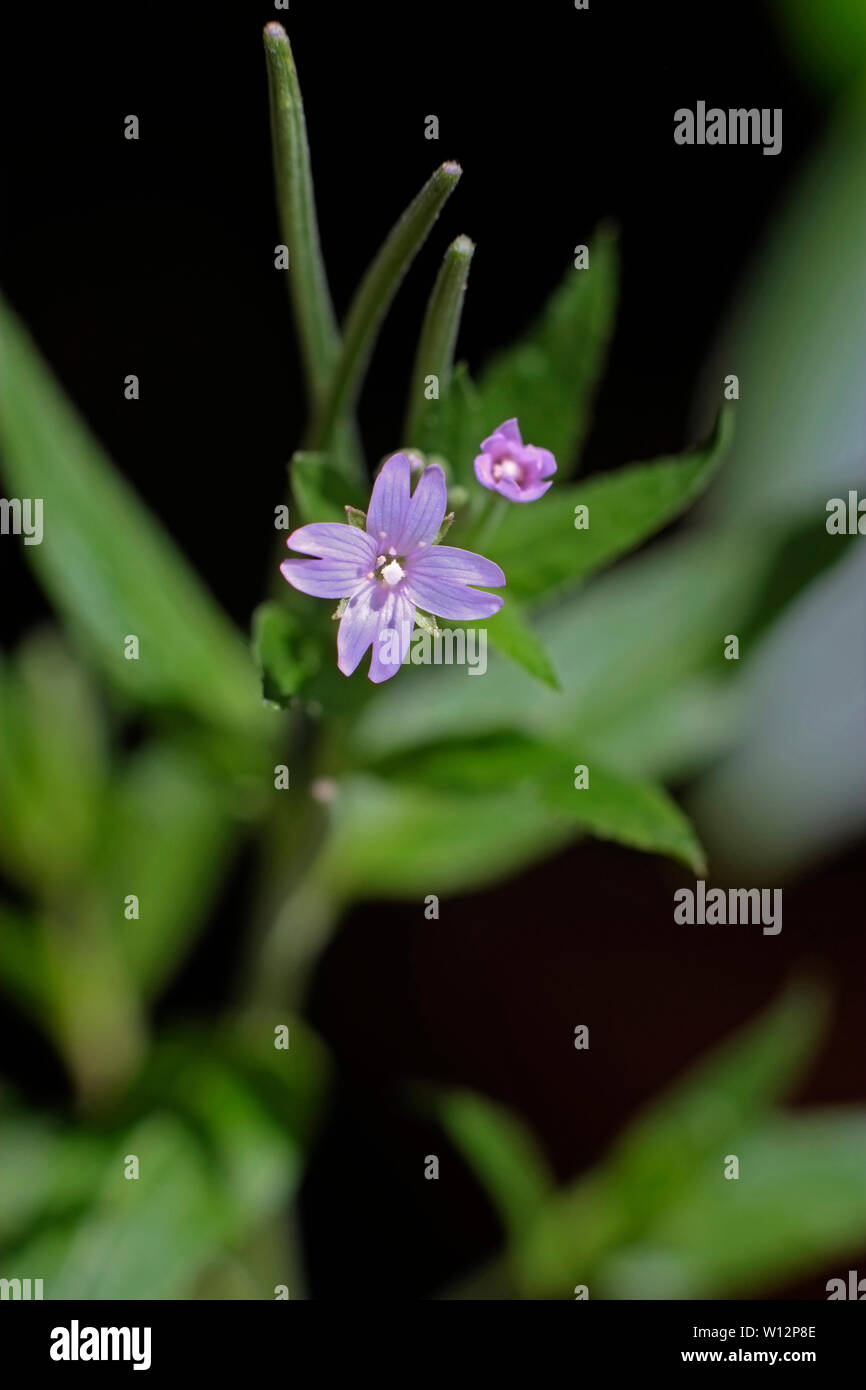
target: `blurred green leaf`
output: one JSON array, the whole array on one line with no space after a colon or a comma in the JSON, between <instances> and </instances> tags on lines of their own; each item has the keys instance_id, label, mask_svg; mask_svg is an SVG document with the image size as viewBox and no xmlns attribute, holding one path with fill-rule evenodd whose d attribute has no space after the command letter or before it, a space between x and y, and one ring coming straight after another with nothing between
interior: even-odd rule
<instances>
[{"instance_id":1,"label":"blurred green leaf","mask_svg":"<svg viewBox=\"0 0 866 1390\"><path fill-rule=\"evenodd\" d=\"M820 1270L830 1259L858 1252L866 1238L866 1110L856 1108L812 1111L776 1118L753 1129L727 1136L726 1142L677 1193L671 1204L649 1225L640 1244L626 1248L600 1268L599 1281L606 1297L658 1297L646 1277L661 1266L672 1296L682 1298L750 1297L773 1285ZM727 1151L739 1158L739 1179L727 1181L722 1174Z\"/></svg>"},{"instance_id":2,"label":"blurred green leaf","mask_svg":"<svg viewBox=\"0 0 866 1390\"><path fill-rule=\"evenodd\" d=\"M673 800L658 786L615 775L593 761L589 762L588 787L575 788L575 768L588 762L578 754L513 733L494 733L463 740L443 741L420 748L407 755L396 754L373 765L375 772L398 782L450 793L489 793L495 791L511 796L528 795L573 823L576 829L644 851L670 855L700 873L706 867L702 850L690 823Z\"/></svg>"},{"instance_id":3,"label":"blurred green leaf","mask_svg":"<svg viewBox=\"0 0 866 1390\"><path fill-rule=\"evenodd\" d=\"M503 607L488 623L480 625L486 629L490 642L501 652L537 679L555 691L561 688L554 668L544 645L532 627L528 618L516 600L507 595Z\"/></svg>"},{"instance_id":4,"label":"blurred green leaf","mask_svg":"<svg viewBox=\"0 0 866 1390\"><path fill-rule=\"evenodd\" d=\"M294 497L301 514L303 524L314 522L335 522L347 524L346 505L364 508L368 498L356 483L348 482L323 453L299 451L293 455L290 466L290 478Z\"/></svg>"},{"instance_id":5,"label":"blurred green leaf","mask_svg":"<svg viewBox=\"0 0 866 1390\"><path fill-rule=\"evenodd\" d=\"M515 1252L517 1263L527 1287L538 1295L563 1293L579 1278L582 1283L614 1249L643 1240L647 1231L675 1206L681 1194L711 1160L715 1163L712 1181L726 1187L738 1186L722 1179L723 1161L738 1135L758 1127L771 1107L792 1088L813 1053L825 1012L820 991L799 982L753 1023L702 1061L630 1127L598 1168L551 1200Z\"/></svg>"},{"instance_id":6,"label":"blurred green leaf","mask_svg":"<svg viewBox=\"0 0 866 1390\"><path fill-rule=\"evenodd\" d=\"M176 707L222 728L256 730L260 719L253 666L241 640L167 536L109 461L61 390L8 305L0 299L0 455L6 487L14 495L44 500L44 540L25 549L52 603L87 644L109 678L136 704ZM124 643L128 634L139 638L140 660L124 660Z\"/></svg>"},{"instance_id":7,"label":"blurred green leaf","mask_svg":"<svg viewBox=\"0 0 866 1390\"><path fill-rule=\"evenodd\" d=\"M9 877L39 895L49 894L73 877L90 853L104 792L107 752L101 713L84 673L55 633L44 629L29 636L17 652L13 663L0 662L0 858Z\"/></svg>"},{"instance_id":8,"label":"blurred green leaf","mask_svg":"<svg viewBox=\"0 0 866 1390\"><path fill-rule=\"evenodd\" d=\"M687 688L701 672L723 674L731 666L722 659L723 638L751 615L773 563L772 550L751 531L681 539L636 557L597 581L586 593L560 602L533 620L539 636L552 655L564 693L546 692L521 671L492 656L485 676L472 678L454 667L405 670L363 710L352 740L359 756L369 759L437 740L509 729L560 745L577 746L591 759L603 744L609 770L629 776L662 775L651 748L638 749L622 732L652 709L662 710L674 692ZM608 757L623 748L622 761Z\"/></svg>"},{"instance_id":9,"label":"blurred green leaf","mask_svg":"<svg viewBox=\"0 0 866 1390\"><path fill-rule=\"evenodd\" d=\"M319 645L315 635L305 626L296 614L279 601L269 601L257 607L253 622L253 647L262 682L262 692L264 699L283 708L302 691L310 679L319 669L321 663Z\"/></svg>"},{"instance_id":10,"label":"blurred green leaf","mask_svg":"<svg viewBox=\"0 0 866 1390\"><path fill-rule=\"evenodd\" d=\"M485 550L505 570L509 591L530 602L583 579L628 552L671 521L703 491L730 446L734 414L729 410L720 413L714 436L705 447L678 458L635 465L568 487L556 487L532 505L510 507ZM576 529L576 507L584 504L589 510L589 529Z\"/></svg>"},{"instance_id":11,"label":"blurred green leaf","mask_svg":"<svg viewBox=\"0 0 866 1390\"><path fill-rule=\"evenodd\" d=\"M429 893L443 894L479 887L499 875L512 875L535 858L550 854L573 837L574 829L564 814L549 809L524 789L512 789L473 797L387 782L368 776L352 776L341 781L334 808L333 831L319 870L336 896L349 900L355 897L422 897Z\"/></svg>"},{"instance_id":12,"label":"blurred green leaf","mask_svg":"<svg viewBox=\"0 0 866 1390\"><path fill-rule=\"evenodd\" d=\"M203 1148L184 1124L168 1115L153 1114L126 1133L106 1163L89 1209L69 1232L67 1244L56 1269L46 1271L45 1295L53 1299L183 1299L193 1280L221 1248L227 1232L226 1207L219 1183ZM139 1158L139 1179L124 1178L124 1167L129 1154Z\"/></svg>"},{"instance_id":13,"label":"blurred green leaf","mask_svg":"<svg viewBox=\"0 0 866 1390\"><path fill-rule=\"evenodd\" d=\"M41 958L37 926L33 920L0 903L0 982L16 1003L38 1018L42 1017L46 1002L45 993L44 966Z\"/></svg>"},{"instance_id":14,"label":"blurred green leaf","mask_svg":"<svg viewBox=\"0 0 866 1390\"><path fill-rule=\"evenodd\" d=\"M866 68L866 11L861 0L823 0L819 7L807 0L773 0L777 23L787 45L798 61L802 69L820 85L834 91L855 80Z\"/></svg>"},{"instance_id":15,"label":"blurred green leaf","mask_svg":"<svg viewBox=\"0 0 866 1390\"><path fill-rule=\"evenodd\" d=\"M554 1179L548 1164L528 1126L507 1108L469 1091L453 1091L440 1096L436 1104L438 1116L447 1134L462 1152L481 1181L500 1214L506 1228L512 1235L523 1229L554 1190Z\"/></svg>"},{"instance_id":16,"label":"blurred green leaf","mask_svg":"<svg viewBox=\"0 0 866 1390\"><path fill-rule=\"evenodd\" d=\"M117 935L137 988L147 995L155 991L183 959L204 920L231 863L232 805L226 790L201 763L168 743L153 743L138 751L115 781L108 803L99 872L107 921L120 924ZM140 901L140 920L126 921L122 915L124 897L134 892Z\"/></svg>"},{"instance_id":17,"label":"blurred green leaf","mask_svg":"<svg viewBox=\"0 0 866 1390\"><path fill-rule=\"evenodd\" d=\"M543 793L546 803L568 813L578 825L599 838L612 840L643 852L667 855L678 860L698 874L706 871L706 858L696 834L687 817L662 787L611 774L593 760L589 764L589 786L583 790L574 789L570 768L565 769L566 775L545 786Z\"/></svg>"},{"instance_id":18,"label":"blurred green leaf","mask_svg":"<svg viewBox=\"0 0 866 1390\"><path fill-rule=\"evenodd\" d=\"M593 394L601 374L615 318L618 274L617 238L611 227L600 227L590 244L588 269L568 269L559 288L550 299L537 323L511 348L494 359L481 375L477 388L483 405L484 430L474 443L473 458L482 439L506 419L517 416L524 441L553 451L563 477L570 471L579 445L588 429Z\"/></svg>"},{"instance_id":19,"label":"blurred green leaf","mask_svg":"<svg viewBox=\"0 0 866 1390\"><path fill-rule=\"evenodd\" d=\"M478 491L473 469L473 462L485 433L483 406L477 389L471 379L465 362L459 362L455 368L450 383L438 400L431 402L422 422L418 446L428 456L442 457L448 462L454 482Z\"/></svg>"},{"instance_id":20,"label":"blurred green leaf","mask_svg":"<svg viewBox=\"0 0 866 1390\"><path fill-rule=\"evenodd\" d=\"M106 1157L106 1143L103 1138L85 1131L64 1130L57 1122L23 1112L9 1111L0 1116L0 1247L14 1245L36 1223L60 1222L85 1207L104 1168Z\"/></svg>"}]
</instances>

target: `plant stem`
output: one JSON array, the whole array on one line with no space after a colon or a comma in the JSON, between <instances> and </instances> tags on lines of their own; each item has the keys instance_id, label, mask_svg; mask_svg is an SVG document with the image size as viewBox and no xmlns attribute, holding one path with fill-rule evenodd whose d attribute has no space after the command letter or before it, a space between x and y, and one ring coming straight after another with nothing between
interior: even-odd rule
<instances>
[{"instance_id":1,"label":"plant stem","mask_svg":"<svg viewBox=\"0 0 866 1390\"><path fill-rule=\"evenodd\" d=\"M431 402L425 397L425 381L431 375L437 376L439 399L443 396L449 384L455 348L471 260L475 249L474 244L468 237L460 235L448 248L436 279L428 304L420 335L412 374L403 433L404 443L408 446L420 447L422 425Z\"/></svg>"},{"instance_id":2,"label":"plant stem","mask_svg":"<svg viewBox=\"0 0 866 1390\"><path fill-rule=\"evenodd\" d=\"M344 326L342 351L325 399L317 415L306 447L314 449L327 448L332 441L336 425L354 406L380 325L409 266L426 238L446 200L456 185L462 172L458 163L446 162L437 169L394 226L367 271L353 299Z\"/></svg>"},{"instance_id":3,"label":"plant stem","mask_svg":"<svg viewBox=\"0 0 866 1390\"><path fill-rule=\"evenodd\" d=\"M498 529L505 514L511 504L508 499L496 493L491 493L490 500L485 511L477 524L472 536L472 542L474 546L481 546L489 542Z\"/></svg>"}]
</instances>

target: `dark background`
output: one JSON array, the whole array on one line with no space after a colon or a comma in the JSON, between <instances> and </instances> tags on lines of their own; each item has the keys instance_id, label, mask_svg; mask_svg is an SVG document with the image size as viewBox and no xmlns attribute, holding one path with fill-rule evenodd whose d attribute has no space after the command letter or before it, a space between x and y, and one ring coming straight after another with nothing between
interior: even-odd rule
<instances>
[{"instance_id":1,"label":"dark background","mask_svg":"<svg viewBox=\"0 0 866 1390\"><path fill-rule=\"evenodd\" d=\"M698 370L740 277L827 114L788 66L766 11L753 0L725 4L592 2L586 13L561 0L516 7L487 3L341 5L292 0L289 13L247 3L19 8L6 23L0 74L3 137L0 282L112 456L167 525L230 613L244 628L261 593L271 552L273 507L285 494L285 464L303 428L303 401L283 276L272 267L278 234L272 190L262 23L286 21L304 90L325 255L338 311L395 216L441 159L458 158L465 175L399 296L372 366L361 418L371 460L395 447L418 320L442 250L459 231L477 241L460 349L473 367L523 329L601 217L621 224L624 274L618 331L583 465L592 471L683 448ZM406 1084L417 1077L471 1086L514 1105L536 1126L562 1178L596 1160L634 1108L775 994L794 961L827 975L840 994L834 1029L801 1099L865 1099L859 997L864 961L855 855L787 893L783 936L727 942L673 928L669 906L677 870L634 853L586 845L494 892L445 904L439 923L426 922L418 906L357 910L324 957L314 989L311 1015L339 1058L338 1094L302 1199L313 1295L412 1298L434 1290L494 1248L497 1226L484 1197L438 1133L407 1107ZM241 865L204 940L159 1007L169 1019L231 997L247 868ZM784 108L784 152L675 147L673 110L696 103ZM3 641L10 646L46 609L18 549L2 548ZM34 1101L61 1099L63 1082L21 1018L11 1019L25 1043L9 1066ZM443 1158L440 1183L421 1182L424 1154ZM824 1279L775 1293L822 1298ZM575 1024L590 1025L591 1052L573 1051ZM124 401L126 374L141 377L141 401ZM141 140L124 140L124 116L139 115ZM426 115L440 117L439 143L424 140Z\"/></svg>"}]
</instances>

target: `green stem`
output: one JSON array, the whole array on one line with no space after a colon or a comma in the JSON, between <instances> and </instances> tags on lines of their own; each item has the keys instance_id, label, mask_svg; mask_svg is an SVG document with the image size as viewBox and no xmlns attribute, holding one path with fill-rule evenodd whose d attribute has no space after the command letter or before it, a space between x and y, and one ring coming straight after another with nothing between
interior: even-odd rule
<instances>
[{"instance_id":1,"label":"green stem","mask_svg":"<svg viewBox=\"0 0 866 1390\"><path fill-rule=\"evenodd\" d=\"M476 548L488 543L497 531L506 512L511 504L508 499L496 493L491 492L490 500L485 511L477 524L472 536L472 544Z\"/></svg>"},{"instance_id":2,"label":"green stem","mask_svg":"<svg viewBox=\"0 0 866 1390\"><path fill-rule=\"evenodd\" d=\"M437 376L439 399L443 396L449 383L470 265L475 246L468 237L460 235L448 248L436 279L428 304L418 343L409 392L403 435L406 446L420 447L423 422L431 403L425 396L425 381L431 375Z\"/></svg>"},{"instance_id":3,"label":"green stem","mask_svg":"<svg viewBox=\"0 0 866 1390\"><path fill-rule=\"evenodd\" d=\"M328 448L338 422L353 409L380 325L408 268L430 231L442 207L458 181L462 171L455 162L446 162L437 169L396 223L368 269L353 299L344 326L342 351L325 399L317 415L307 446L313 449Z\"/></svg>"}]
</instances>

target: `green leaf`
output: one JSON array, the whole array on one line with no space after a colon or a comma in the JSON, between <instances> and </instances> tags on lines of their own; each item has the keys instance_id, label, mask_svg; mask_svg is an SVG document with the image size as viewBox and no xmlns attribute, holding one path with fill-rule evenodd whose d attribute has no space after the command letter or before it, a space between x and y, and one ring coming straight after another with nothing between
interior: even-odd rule
<instances>
[{"instance_id":1,"label":"green leaf","mask_svg":"<svg viewBox=\"0 0 866 1390\"><path fill-rule=\"evenodd\" d=\"M561 689L555 670L545 647L517 602L508 595L500 612L484 626L491 642L496 648L544 684L555 690Z\"/></svg>"},{"instance_id":2,"label":"green leaf","mask_svg":"<svg viewBox=\"0 0 866 1390\"><path fill-rule=\"evenodd\" d=\"M515 1257L526 1289L535 1297L563 1294L579 1276L585 1283L616 1250L639 1244L708 1164L715 1163L712 1181L727 1188L738 1186L722 1178L722 1162L739 1135L760 1125L768 1110L792 1088L814 1050L825 1013L823 995L803 981L789 988L762 1016L699 1063L631 1125L599 1167L554 1197L521 1240Z\"/></svg>"},{"instance_id":3,"label":"green leaf","mask_svg":"<svg viewBox=\"0 0 866 1390\"><path fill-rule=\"evenodd\" d=\"M138 751L118 777L110 795L102 841L101 878L106 923L115 923L126 893L133 892L140 898L141 922L123 923L123 932L115 933L139 990L151 995L181 963L206 917L232 860L231 845L236 801L201 763L169 744L153 743Z\"/></svg>"},{"instance_id":4,"label":"green leaf","mask_svg":"<svg viewBox=\"0 0 866 1390\"><path fill-rule=\"evenodd\" d=\"M320 666L320 653L317 639L309 633L295 613L277 601L267 601L255 611L253 623L253 646L262 681L262 695L268 702L284 707L301 691Z\"/></svg>"},{"instance_id":5,"label":"green leaf","mask_svg":"<svg viewBox=\"0 0 866 1390\"><path fill-rule=\"evenodd\" d=\"M666 1204L681 1185L686 1175L724 1143L726 1136L749 1125L791 1090L813 1054L827 1012L823 994L806 981L798 981L746 1028L694 1068L632 1125L610 1159L609 1172L628 1195L629 1208L637 1221Z\"/></svg>"},{"instance_id":6,"label":"green leaf","mask_svg":"<svg viewBox=\"0 0 866 1390\"><path fill-rule=\"evenodd\" d=\"M419 447L429 457L442 457L448 462L453 479L457 484L471 488L476 504L481 501L473 470L473 462L478 452L481 441L485 436L483 405L464 362L459 362L455 368L446 391L440 394L439 400L430 403L421 423Z\"/></svg>"},{"instance_id":7,"label":"green leaf","mask_svg":"<svg viewBox=\"0 0 866 1390\"><path fill-rule=\"evenodd\" d=\"M550 810L530 794L512 788L474 797L388 782L369 776L352 776L341 781L334 806L332 834L319 869L333 894L344 901L359 897L410 898L461 891L516 874L522 866L543 855L552 854L575 834L565 816Z\"/></svg>"},{"instance_id":8,"label":"green leaf","mask_svg":"<svg viewBox=\"0 0 866 1390\"><path fill-rule=\"evenodd\" d=\"M346 506L365 506L367 500L356 483L347 482L342 472L335 468L326 455L298 450L293 456L289 467L293 495L301 514L303 524L315 522L330 522L347 523Z\"/></svg>"},{"instance_id":9,"label":"green leaf","mask_svg":"<svg viewBox=\"0 0 866 1390\"><path fill-rule=\"evenodd\" d=\"M52 603L86 644L107 675L137 705L177 708L220 728L256 730L260 717L253 666L243 643L164 532L106 458L51 375L9 307L0 300L0 453L4 482L12 495L44 500L44 542L24 549ZM124 660L124 642L129 633L139 638L140 660Z\"/></svg>"},{"instance_id":10,"label":"green leaf","mask_svg":"<svg viewBox=\"0 0 866 1390\"><path fill-rule=\"evenodd\" d=\"M604 744L606 764L614 771L639 776L658 772L650 750L635 749L621 733L703 672L720 672L723 636L747 620L762 592L773 563L772 552L751 532L682 538L635 558L595 582L586 592L560 603L533 620L540 638L553 654L563 694L543 690L522 671L492 656L484 679L468 678L464 671L446 667L406 670L365 708L353 736L358 755L367 759L437 740L508 729L561 745L579 747L589 759ZM623 761L608 761L608 752L617 745L624 749Z\"/></svg>"},{"instance_id":11,"label":"green leaf","mask_svg":"<svg viewBox=\"0 0 866 1390\"><path fill-rule=\"evenodd\" d=\"M29 636L18 650L13 664L0 663L0 787L0 859L10 877L40 898L63 889L91 853L106 784L107 738L101 711L89 681L56 633L43 629Z\"/></svg>"},{"instance_id":12,"label":"green leaf","mask_svg":"<svg viewBox=\"0 0 866 1390\"><path fill-rule=\"evenodd\" d=\"M678 458L635 465L568 487L553 486L543 498L529 505L509 507L484 551L505 570L510 591L524 601L534 601L584 579L631 550L673 520L705 489L729 447L733 422L731 410L721 412L713 437L705 447ZM578 505L588 507L589 529L576 529Z\"/></svg>"},{"instance_id":13,"label":"green leaf","mask_svg":"<svg viewBox=\"0 0 866 1390\"><path fill-rule=\"evenodd\" d=\"M600 1287L609 1298L666 1296L650 1283L661 1266L674 1298L750 1298L770 1286L825 1269L830 1260L857 1253L866 1239L866 1110L854 1108L821 1110L777 1118L746 1132L730 1135L727 1143L679 1190L673 1203L649 1225L641 1242L605 1262L599 1272ZM725 1180L722 1172L726 1152L739 1157L739 1180ZM847 1266L833 1272L847 1282Z\"/></svg>"},{"instance_id":14,"label":"green leaf","mask_svg":"<svg viewBox=\"0 0 866 1390\"><path fill-rule=\"evenodd\" d=\"M106 1140L85 1131L65 1131L57 1123L27 1113L14 1111L0 1116L0 1245L7 1249L22 1239L36 1223L60 1222L86 1206L104 1168L106 1160Z\"/></svg>"},{"instance_id":15,"label":"green leaf","mask_svg":"<svg viewBox=\"0 0 866 1390\"><path fill-rule=\"evenodd\" d=\"M594 761L514 733L494 733L428 745L405 755L398 754L373 765L373 771L392 780L445 793L506 793L529 796L574 825L576 831L590 833L643 851L668 855L679 860L698 873L705 869L704 853L687 818L662 787L612 774ZM589 766L589 786L579 789L575 788L575 768L583 763Z\"/></svg>"},{"instance_id":16,"label":"green leaf","mask_svg":"<svg viewBox=\"0 0 866 1390\"><path fill-rule=\"evenodd\" d=\"M439 1097L436 1106L440 1122L450 1138L462 1152L484 1186L500 1215L507 1231L513 1235L524 1229L554 1191L554 1181L550 1168L529 1127L505 1107L469 1091L453 1091Z\"/></svg>"},{"instance_id":17,"label":"green leaf","mask_svg":"<svg viewBox=\"0 0 866 1390\"><path fill-rule=\"evenodd\" d=\"M52 1299L177 1299L186 1297L193 1281L222 1248L230 1227L220 1183L202 1147L184 1123L165 1114L154 1114L126 1132L106 1163L89 1209L69 1232L66 1246L56 1268L46 1270L46 1291ZM136 1155L140 1166L138 1180L124 1179L126 1155Z\"/></svg>"},{"instance_id":18,"label":"green leaf","mask_svg":"<svg viewBox=\"0 0 866 1390\"><path fill-rule=\"evenodd\" d=\"M545 787L544 796L548 804L571 815L577 824L599 838L611 840L644 852L662 854L678 860L700 875L707 869L705 855L690 821L664 789L660 786L612 774L592 759L589 763L589 786L579 791L574 786L570 766L564 769L565 775L555 783Z\"/></svg>"},{"instance_id":19,"label":"green leaf","mask_svg":"<svg viewBox=\"0 0 866 1390\"><path fill-rule=\"evenodd\" d=\"M445 202L456 186L462 171L457 163L445 162L437 169L397 221L369 267L351 303L344 326L342 349L311 433L310 445L314 448L327 448L331 446L335 428L354 407L381 323L412 261L427 237Z\"/></svg>"},{"instance_id":20,"label":"green leaf","mask_svg":"<svg viewBox=\"0 0 866 1390\"><path fill-rule=\"evenodd\" d=\"M600 378L615 318L618 269L617 243L613 229L602 227L590 243L588 269L570 268L533 328L513 347L493 360L479 380L485 426L475 445L506 419L517 416L524 441L550 449L555 454L562 477L569 472L579 445L588 430L593 393Z\"/></svg>"},{"instance_id":21,"label":"green leaf","mask_svg":"<svg viewBox=\"0 0 866 1390\"><path fill-rule=\"evenodd\" d=\"M431 375L436 377L440 399L447 390L451 374L455 346L474 246L468 237L460 236L449 246L434 285L422 325L409 389L403 434L406 446L417 447L423 432L425 416L434 409L436 402L426 399L426 380Z\"/></svg>"},{"instance_id":22,"label":"green leaf","mask_svg":"<svg viewBox=\"0 0 866 1390\"><path fill-rule=\"evenodd\" d=\"M36 922L0 903L0 982L19 1007L23 1006L39 1020L43 1019L46 1006L46 993L43 966L40 953L40 942Z\"/></svg>"}]
</instances>

